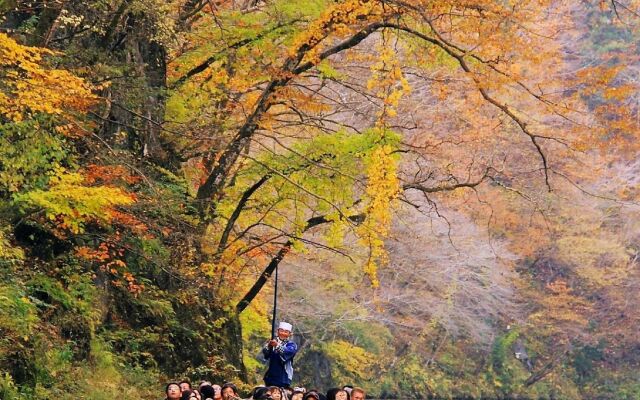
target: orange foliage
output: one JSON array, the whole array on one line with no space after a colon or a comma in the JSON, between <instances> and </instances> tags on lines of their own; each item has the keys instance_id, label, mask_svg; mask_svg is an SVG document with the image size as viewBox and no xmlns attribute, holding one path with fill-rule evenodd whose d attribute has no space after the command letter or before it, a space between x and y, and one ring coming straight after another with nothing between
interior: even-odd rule
<instances>
[{"instance_id":1,"label":"orange foliage","mask_svg":"<svg viewBox=\"0 0 640 400\"><path fill-rule=\"evenodd\" d=\"M78 247L75 254L80 258L92 262L96 262L98 270L111 276L110 282L113 286L120 287L125 286L127 290L135 296L144 290L144 284L139 284L133 275L128 270L128 266L122 259L125 253L124 249L115 243L101 242L96 249L85 246ZM119 235L116 233L116 239L119 239Z\"/></svg>"},{"instance_id":2,"label":"orange foliage","mask_svg":"<svg viewBox=\"0 0 640 400\"><path fill-rule=\"evenodd\" d=\"M541 333L543 332L555 338L556 344L565 344L571 341L579 338L588 336L585 330L589 321L589 316L592 310L592 305L587 301L581 297L575 294L573 290L568 286L567 282L561 279L557 279L546 286L548 294L542 296L538 301L540 306L540 310L530 315L529 320L541 328Z\"/></svg>"},{"instance_id":3,"label":"orange foliage","mask_svg":"<svg viewBox=\"0 0 640 400\"><path fill-rule=\"evenodd\" d=\"M89 184L102 183L109 184L120 181L130 185L138 183L142 180L139 176L130 174L125 166L119 165L99 165L91 164L86 167L85 182Z\"/></svg>"},{"instance_id":4,"label":"orange foliage","mask_svg":"<svg viewBox=\"0 0 640 400\"><path fill-rule=\"evenodd\" d=\"M111 210L110 213L113 223L122 225L138 235L145 235L145 237L149 237L148 232L148 226L133 215L129 213L123 212L116 210Z\"/></svg>"}]
</instances>

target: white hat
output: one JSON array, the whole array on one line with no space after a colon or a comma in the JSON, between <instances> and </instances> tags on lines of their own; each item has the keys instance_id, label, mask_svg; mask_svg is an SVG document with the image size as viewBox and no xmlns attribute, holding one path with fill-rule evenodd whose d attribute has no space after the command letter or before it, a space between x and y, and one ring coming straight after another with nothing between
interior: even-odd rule
<instances>
[{"instance_id":1,"label":"white hat","mask_svg":"<svg viewBox=\"0 0 640 400\"><path fill-rule=\"evenodd\" d=\"M281 321L278 326L278 329L281 329L286 330L291 332L292 330L292 325L289 323L282 321Z\"/></svg>"}]
</instances>

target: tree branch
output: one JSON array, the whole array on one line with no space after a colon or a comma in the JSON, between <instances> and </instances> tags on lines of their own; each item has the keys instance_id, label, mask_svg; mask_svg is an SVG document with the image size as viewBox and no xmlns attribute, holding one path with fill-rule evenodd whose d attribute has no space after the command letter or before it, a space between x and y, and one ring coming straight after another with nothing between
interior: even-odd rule
<instances>
[{"instance_id":1,"label":"tree branch","mask_svg":"<svg viewBox=\"0 0 640 400\"><path fill-rule=\"evenodd\" d=\"M565 357L570 352L570 346L561 353L555 357L545 365L537 372L531 375L524 383L525 387L528 387L536 383L541 380L553 371L553 369L559 361Z\"/></svg>"},{"instance_id":2,"label":"tree branch","mask_svg":"<svg viewBox=\"0 0 640 400\"><path fill-rule=\"evenodd\" d=\"M246 308L258 294L284 257L289 253L294 242L293 240L288 240L271 260L254 284L237 304L236 307L236 312L239 314L246 309ZM319 225L330 222L325 216L319 216L307 219L307 224L303 231L303 233L312 228ZM353 223L358 224L364 222L365 217L362 213L348 217Z\"/></svg>"},{"instance_id":3,"label":"tree branch","mask_svg":"<svg viewBox=\"0 0 640 400\"><path fill-rule=\"evenodd\" d=\"M480 178L475 181L470 181L459 183L452 184L448 185L440 185L432 187L428 187L423 185L419 183L409 183L402 185L402 189L405 190L415 189L424 193L434 193L446 191L452 191L461 188L473 188L481 184L485 179L489 177L490 167L488 167Z\"/></svg>"},{"instance_id":4,"label":"tree branch","mask_svg":"<svg viewBox=\"0 0 640 400\"><path fill-rule=\"evenodd\" d=\"M246 204L255 191L259 189L271 176L271 173L263 176L243 193L228 221L222 234L214 257L215 261L219 259L227 244L229 236L234 225Z\"/></svg>"},{"instance_id":5,"label":"tree branch","mask_svg":"<svg viewBox=\"0 0 640 400\"><path fill-rule=\"evenodd\" d=\"M284 24L279 24L267 30L261 32L256 36L240 40L230 45L214 54L198 65L191 69L177 80L170 86L171 89L175 89L182 85L190 78L206 70L210 65L219 60L230 50L236 50L242 47L262 39L268 35L275 32L284 27L291 25L300 20L294 20Z\"/></svg>"},{"instance_id":6,"label":"tree branch","mask_svg":"<svg viewBox=\"0 0 640 400\"><path fill-rule=\"evenodd\" d=\"M542 161L546 185L550 192L549 171L548 160L537 139L542 137L531 132L526 122L517 116L509 106L500 102L491 96L486 89L482 87L481 83L470 68L465 60L466 53L461 53L454 47L450 46L438 39L431 37L413 29L403 25L392 23L385 23L384 27L392 28L406 32L435 45L439 47L456 60L462 69L471 76L473 80L476 84L480 93L485 100L499 109L518 125L521 131L529 137L537 151Z\"/></svg>"},{"instance_id":7,"label":"tree branch","mask_svg":"<svg viewBox=\"0 0 640 400\"><path fill-rule=\"evenodd\" d=\"M222 154L218 162L199 189L197 196L201 201L216 200L219 196L226 183L229 172L237 160L243 149L258 128L258 124L261 118L272 106L272 96L277 88L285 86L296 76L312 68L315 64L310 61L300 65L300 63L310 48L306 46L302 46L295 56L288 58L283 64L280 75L267 84L256 104L254 110L247 118L235 136ZM316 61L321 61L334 54L355 46L378 29L385 25L382 23L373 23L339 44L322 52ZM210 202L209 207L215 207ZM201 214L205 211L202 207Z\"/></svg>"}]
</instances>

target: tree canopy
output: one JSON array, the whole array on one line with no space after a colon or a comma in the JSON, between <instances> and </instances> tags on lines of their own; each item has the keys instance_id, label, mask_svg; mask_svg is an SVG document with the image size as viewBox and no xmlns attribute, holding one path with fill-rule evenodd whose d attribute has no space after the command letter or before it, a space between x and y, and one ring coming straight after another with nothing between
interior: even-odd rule
<instances>
[{"instance_id":1,"label":"tree canopy","mask_svg":"<svg viewBox=\"0 0 640 400\"><path fill-rule=\"evenodd\" d=\"M634 1L357 0L243 1L104 0L80 2L0 1L0 220L0 394L5 398L156 396L166 377L240 379L248 386L260 379L261 365L251 356L269 334L271 276L278 267L282 275L279 315L294 321L301 350L297 364L299 380L318 387L354 383L381 397L425 397L636 398L640 395L638 337L638 203L638 47L639 5Z\"/></svg>"}]
</instances>

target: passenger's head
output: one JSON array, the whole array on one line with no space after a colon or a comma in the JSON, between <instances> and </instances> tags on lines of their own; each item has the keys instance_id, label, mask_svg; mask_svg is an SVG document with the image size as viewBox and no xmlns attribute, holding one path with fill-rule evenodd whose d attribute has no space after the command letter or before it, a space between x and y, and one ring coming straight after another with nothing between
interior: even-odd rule
<instances>
[{"instance_id":1,"label":"passenger's head","mask_svg":"<svg viewBox=\"0 0 640 400\"><path fill-rule=\"evenodd\" d=\"M365 400L366 396L366 395L365 391L361 388L357 387L354 387L351 392L351 400Z\"/></svg>"},{"instance_id":2,"label":"passenger's head","mask_svg":"<svg viewBox=\"0 0 640 400\"><path fill-rule=\"evenodd\" d=\"M232 383L226 383L222 386L221 390L222 398L225 400L238 397L237 387Z\"/></svg>"},{"instance_id":3,"label":"passenger's head","mask_svg":"<svg viewBox=\"0 0 640 400\"><path fill-rule=\"evenodd\" d=\"M348 392L346 390L339 388L332 388L327 391L327 400L350 400Z\"/></svg>"},{"instance_id":4,"label":"passenger's head","mask_svg":"<svg viewBox=\"0 0 640 400\"><path fill-rule=\"evenodd\" d=\"M202 400L201 394L199 390L195 389L192 390L196 396L197 400Z\"/></svg>"},{"instance_id":5,"label":"passenger's head","mask_svg":"<svg viewBox=\"0 0 640 400\"><path fill-rule=\"evenodd\" d=\"M292 332L292 325L289 323L283 321L279 323L277 331L277 335L281 340L285 340L289 338L291 336Z\"/></svg>"},{"instance_id":6,"label":"passenger's head","mask_svg":"<svg viewBox=\"0 0 640 400\"><path fill-rule=\"evenodd\" d=\"M222 398L222 388L220 385L214 384L212 386L215 392L214 400L221 400Z\"/></svg>"},{"instance_id":7,"label":"passenger's head","mask_svg":"<svg viewBox=\"0 0 640 400\"><path fill-rule=\"evenodd\" d=\"M210 399L214 399L215 397L215 391L212 385L208 384L205 384L200 386L200 391L202 399L203 400Z\"/></svg>"},{"instance_id":8,"label":"passenger's head","mask_svg":"<svg viewBox=\"0 0 640 400\"><path fill-rule=\"evenodd\" d=\"M270 388L269 386L269 393L272 400L283 400L283 397L282 392L280 388L275 386L271 386Z\"/></svg>"},{"instance_id":9,"label":"passenger's head","mask_svg":"<svg viewBox=\"0 0 640 400\"><path fill-rule=\"evenodd\" d=\"M346 390L342 389L342 390L337 391L335 395L335 400L350 400L350 398L349 394Z\"/></svg>"},{"instance_id":10,"label":"passenger's head","mask_svg":"<svg viewBox=\"0 0 640 400\"><path fill-rule=\"evenodd\" d=\"M253 389L252 398L255 400L270 400L272 399L270 389L270 387L260 386Z\"/></svg>"},{"instance_id":11,"label":"passenger's head","mask_svg":"<svg viewBox=\"0 0 640 400\"><path fill-rule=\"evenodd\" d=\"M303 399L304 400L322 400L321 398L321 394L316 390L309 390L308 392L304 394Z\"/></svg>"},{"instance_id":12,"label":"passenger's head","mask_svg":"<svg viewBox=\"0 0 640 400\"><path fill-rule=\"evenodd\" d=\"M183 380L179 382L179 384L181 391L190 390L191 390L191 385L189 381L187 380Z\"/></svg>"},{"instance_id":13,"label":"passenger's head","mask_svg":"<svg viewBox=\"0 0 640 400\"><path fill-rule=\"evenodd\" d=\"M304 396L304 392L300 390L294 390L294 391L291 397L291 400L302 400ZM295 388L298 389L300 388Z\"/></svg>"},{"instance_id":14,"label":"passenger's head","mask_svg":"<svg viewBox=\"0 0 640 400\"><path fill-rule=\"evenodd\" d=\"M189 389L182 391L182 393L180 399L181 400L197 400L197 397L194 391L193 391Z\"/></svg>"},{"instance_id":15,"label":"passenger's head","mask_svg":"<svg viewBox=\"0 0 640 400\"><path fill-rule=\"evenodd\" d=\"M179 384L175 382L171 382L166 385L165 389L166 399L171 400L175 400L180 399L181 394L181 390Z\"/></svg>"}]
</instances>

